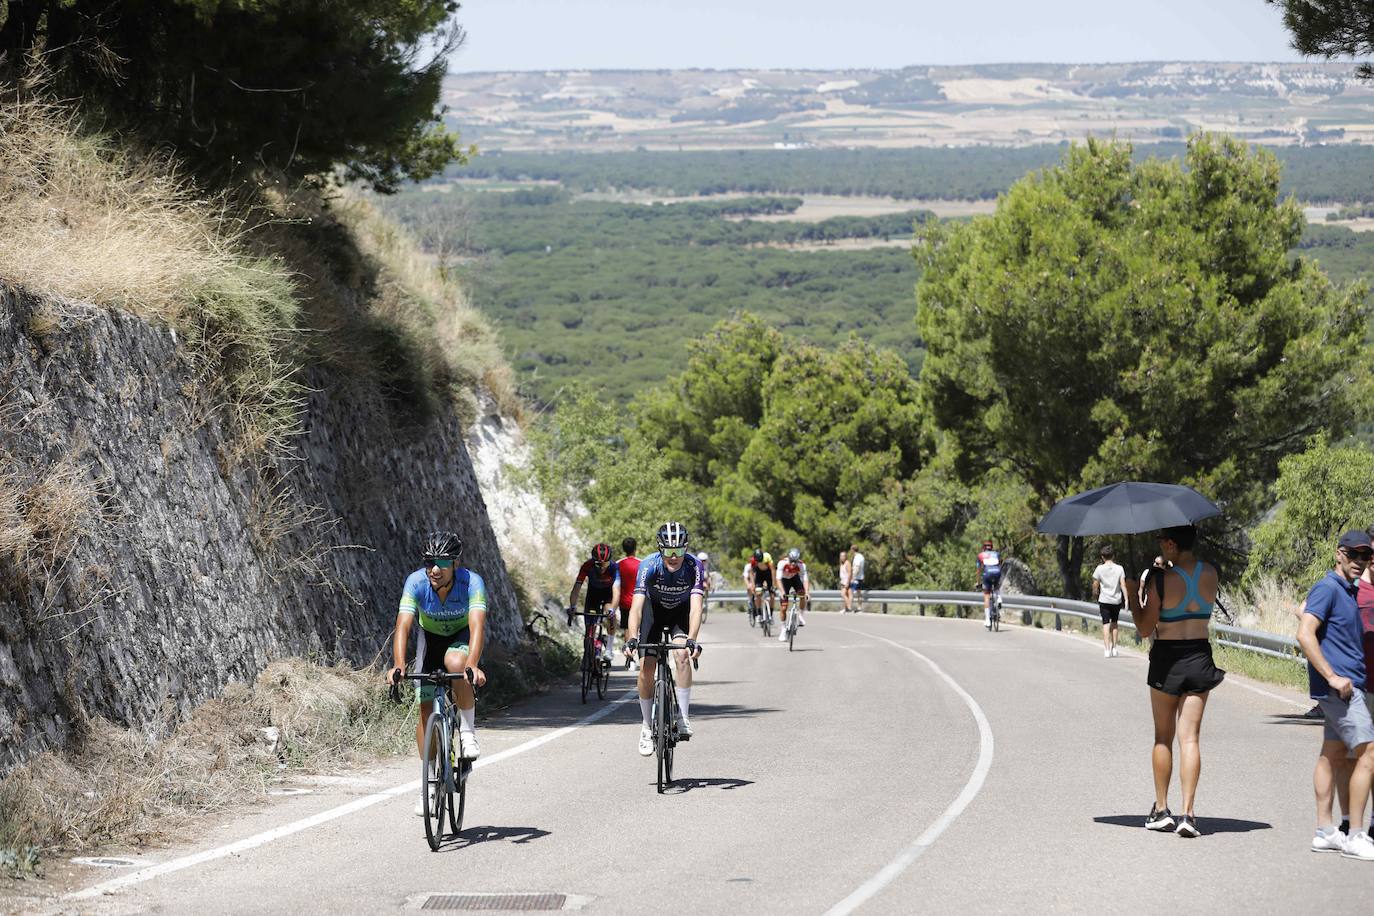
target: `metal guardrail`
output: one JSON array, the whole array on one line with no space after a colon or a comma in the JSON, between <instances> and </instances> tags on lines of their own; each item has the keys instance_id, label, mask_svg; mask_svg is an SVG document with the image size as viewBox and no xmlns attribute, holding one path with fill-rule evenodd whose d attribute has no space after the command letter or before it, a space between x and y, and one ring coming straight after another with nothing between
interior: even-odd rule
<instances>
[{"instance_id":1,"label":"metal guardrail","mask_svg":"<svg viewBox=\"0 0 1374 916\"><path fill-rule=\"evenodd\" d=\"M1218 644L1244 651L1306 663L1295 638L1221 624L1213 623L1211 629ZM954 605L982 608L982 592L905 591L873 590L862 592L866 609L886 613L888 605L947 606ZM1047 613L1055 615L1055 629L1062 629L1061 616L1074 617L1100 623L1100 613L1096 603L1051 597L1013 594L1003 592L1003 610L1017 610L1026 615ZM713 603L744 603L748 598L744 590L712 591L709 601ZM811 593L812 603L841 604L843 599L839 590L815 590ZM1123 610L1119 621L1122 628L1136 629L1128 611Z\"/></svg>"}]
</instances>

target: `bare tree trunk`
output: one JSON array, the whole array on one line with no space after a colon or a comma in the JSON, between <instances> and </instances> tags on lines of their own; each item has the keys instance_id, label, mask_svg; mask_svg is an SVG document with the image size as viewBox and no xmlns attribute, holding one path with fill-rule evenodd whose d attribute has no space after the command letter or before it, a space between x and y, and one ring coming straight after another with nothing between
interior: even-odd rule
<instances>
[{"instance_id":1,"label":"bare tree trunk","mask_svg":"<svg viewBox=\"0 0 1374 916\"><path fill-rule=\"evenodd\" d=\"M1079 600L1083 598L1081 578L1084 549L1084 539L1080 537L1062 536L1057 537L1056 555L1064 589L1063 593L1066 598Z\"/></svg>"}]
</instances>

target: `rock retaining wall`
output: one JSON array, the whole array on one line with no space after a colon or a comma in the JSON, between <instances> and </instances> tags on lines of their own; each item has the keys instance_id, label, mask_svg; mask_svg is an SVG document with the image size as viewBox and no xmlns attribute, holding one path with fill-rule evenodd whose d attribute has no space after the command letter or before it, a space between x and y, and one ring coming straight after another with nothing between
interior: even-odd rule
<instances>
[{"instance_id":1,"label":"rock retaining wall","mask_svg":"<svg viewBox=\"0 0 1374 916\"><path fill-rule=\"evenodd\" d=\"M276 656L304 655L366 663L388 648L402 580L416 567L423 532L437 526L456 528L467 541L464 562L487 579L492 639L513 648L524 636L516 600L469 457L460 418L452 414L418 428L397 428L368 388L313 372L304 432L295 442L297 458L259 469L233 460L230 441L172 330L119 311L78 304L48 304L0 284L0 769L71 740L90 716L157 731L234 680L249 680Z\"/></svg>"}]
</instances>

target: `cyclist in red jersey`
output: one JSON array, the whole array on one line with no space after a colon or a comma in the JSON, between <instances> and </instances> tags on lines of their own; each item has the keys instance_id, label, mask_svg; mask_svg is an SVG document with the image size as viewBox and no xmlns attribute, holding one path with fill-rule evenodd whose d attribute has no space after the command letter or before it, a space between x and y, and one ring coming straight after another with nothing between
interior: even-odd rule
<instances>
[{"instance_id":1,"label":"cyclist in red jersey","mask_svg":"<svg viewBox=\"0 0 1374 916\"><path fill-rule=\"evenodd\" d=\"M611 657L611 644L614 640L616 610L621 599L622 589L618 566L611 561L611 549L608 544L598 543L592 549L591 558L582 565L570 593L568 608L570 614L576 608L579 593L584 581L589 582L584 610L589 612L605 610L609 612L605 620L608 638L603 650L603 658L609 663ZM595 634L595 620L583 618L589 633Z\"/></svg>"},{"instance_id":2,"label":"cyclist in red jersey","mask_svg":"<svg viewBox=\"0 0 1374 916\"><path fill-rule=\"evenodd\" d=\"M629 613L634 595L634 584L637 580L638 570L641 560L636 556L637 542L633 537L627 537L622 542L622 548L625 555L617 564L622 584L628 584L628 587L622 587L619 599L619 627L626 639L629 635L628 631ZM632 658L629 663L631 670L638 670L638 662Z\"/></svg>"}]
</instances>

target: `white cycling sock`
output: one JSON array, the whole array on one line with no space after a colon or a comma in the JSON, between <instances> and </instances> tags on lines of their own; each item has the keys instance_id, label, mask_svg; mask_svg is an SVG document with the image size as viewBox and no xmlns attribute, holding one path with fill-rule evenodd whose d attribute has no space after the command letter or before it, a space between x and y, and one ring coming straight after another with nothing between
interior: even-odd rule
<instances>
[{"instance_id":1,"label":"white cycling sock","mask_svg":"<svg viewBox=\"0 0 1374 916\"><path fill-rule=\"evenodd\" d=\"M647 728L651 728L652 710L653 702L652 698L646 699L641 698L639 701L641 708L643 722L643 726Z\"/></svg>"},{"instance_id":2,"label":"white cycling sock","mask_svg":"<svg viewBox=\"0 0 1374 916\"><path fill-rule=\"evenodd\" d=\"M676 692L678 703L682 718L687 719L690 701L690 688L677 687Z\"/></svg>"},{"instance_id":3,"label":"white cycling sock","mask_svg":"<svg viewBox=\"0 0 1374 916\"><path fill-rule=\"evenodd\" d=\"M475 716L475 707L467 709L458 708L460 719L460 732L466 732L470 733L474 732Z\"/></svg>"}]
</instances>

